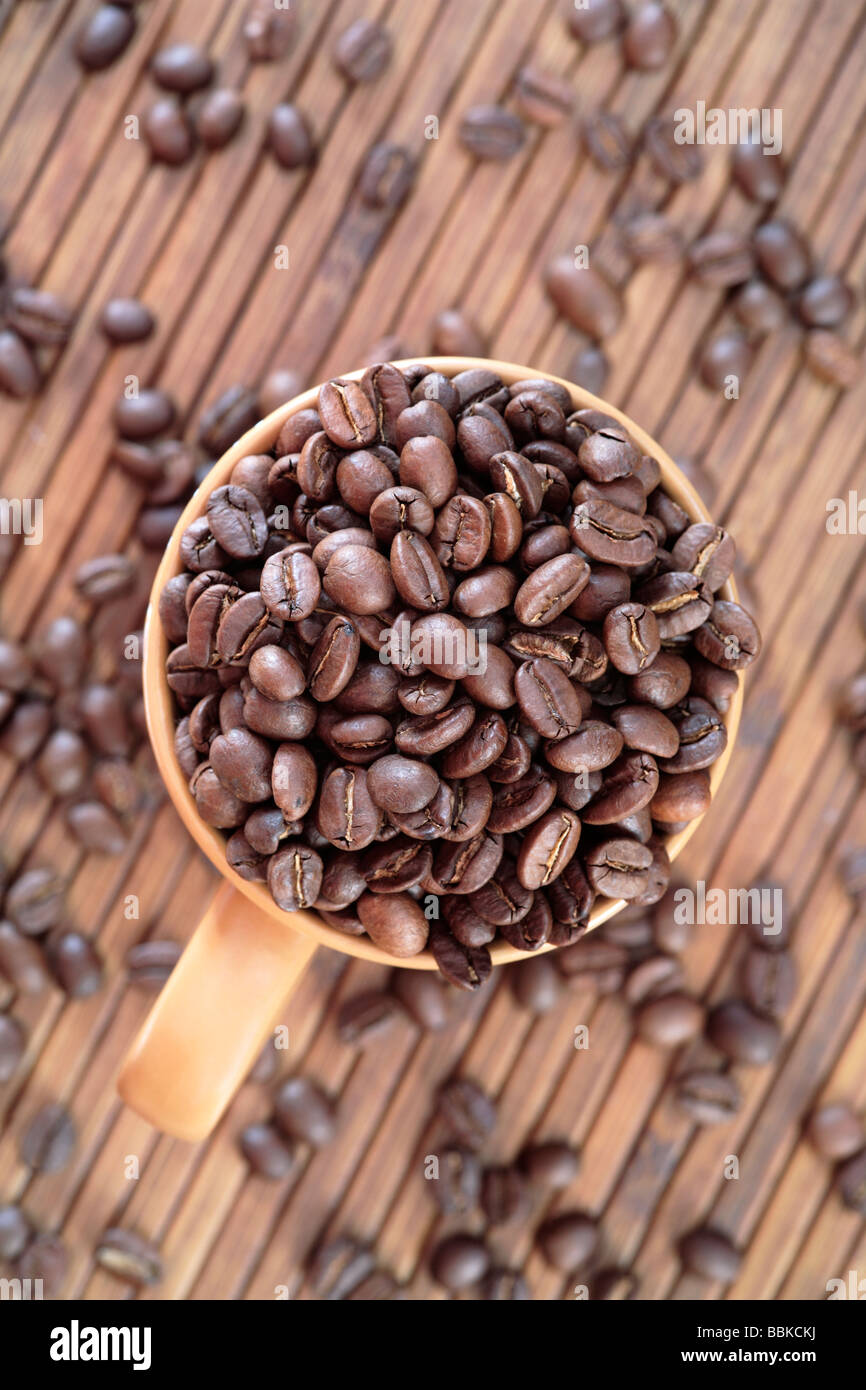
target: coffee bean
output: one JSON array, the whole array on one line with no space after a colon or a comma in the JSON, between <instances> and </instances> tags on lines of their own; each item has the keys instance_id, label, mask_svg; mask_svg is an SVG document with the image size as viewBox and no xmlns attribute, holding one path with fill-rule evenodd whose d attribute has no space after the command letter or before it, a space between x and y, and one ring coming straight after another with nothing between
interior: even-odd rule
<instances>
[{"instance_id":1,"label":"coffee bean","mask_svg":"<svg viewBox=\"0 0 866 1390\"><path fill-rule=\"evenodd\" d=\"M602 339L613 334L619 325L623 310L619 294L600 272L588 267L577 267L569 256L560 256L548 266L545 277L545 287L558 312L575 327L592 339Z\"/></svg>"},{"instance_id":2,"label":"coffee bean","mask_svg":"<svg viewBox=\"0 0 866 1390\"><path fill-rule=\"evenodd\" d=\"M392 978L391 987L394 994L407 1012L421 1028L430 1031L440 1031L446 1027L450 1018L447 995L441 978L426 971L397 970Z\"/></svg>"},{"instance_id":3,"label":"coffee bean","mask_svg":"<svg viewBox=\"0 0 866 1390\"><path fill-rule=\"evenodd\" d=\"M579 1157L577 1151L565 1141L549 1140L529 1147L523 1151L520 1161L522 1169L531 1184L545 1191L559 1191L567 1188L577 1175L579 1170Z\"/></svg>"},{"instance_id":4,"label":"coffee bean","mask_svg":"<svg viewBox=\"0 0 866 1390\"><path fill-rule=\"evenodd\" d=\"M622 0L583 0L580 5L570 5L566 7L566 19L571 32L582 42L591 44L609 37L623 27L626 17Z\"/></svg>"},{"instance_id":5,"label":"coffee bean","mask_svg":"<svg viewBox=\"0 0 866 1390\"><path fill-rule=\"evenodd\" d=\"M340 1301L349 1298L375 1270L375 1258L370 1250L349 1237L341 1236L318 1248L310 1260L310 1280L313 1291L326 1301Z\"/></svg>"},{"instance_id":6,"label":"coffee bean","mask_svg":"<svg viewBox=\"0 0 866 1390\"><path fill-rule=\"evenodd\" d=\"M488 1270L490 1263L489 1252L482 1238L464 1234L455 1234L444 1239L435 1248L431 1257L431 1271L435 1280L453 1293L459 1293L479 1283Z\"/></svg>"},{"instance_id":7,"label":"coffee bean","mask_svg":"<svg viewBox=\"0 0 866 1390\"><path fill-rule=\"evenodd\" d=\"M177 97L166 97L155 102L147 108L141 120L142 133L154 160L174 166L183 164L192 156L195 144L195 132L187 112Z\"/></svg>"},{"instance_id":8,"label":"coffee bean","mask_svg":"<svg viewBox=\"0 0 866 1390\"><path fill-rule=\"evenodd\" d=\"M251 61L276 61L285 56L292 44L298 26L298 6L294 3L275 8L272 0L251 0L243 28L243 34Z\"/></svg>"},{"instance_id":9,"label":"coffee bean","mask_svg":"<svg viewBox=\"0 0 866 1390\"><path fill-rule=\"evenodd\" d=\"M58 925L64 910L65 885L62 879L52 870L46 867L39 867L27 871L17 876L8 891L5 901L5 911L19 930L27 935L39 935Z\"/></svg>"},{"instance_id":10,"label":"coffee bean","mask_svg":"<svg viewBox=\"0 0 866 1390\"><path fill-rule=\"evenodd\" d=\"M465 990L473 991L482 987L490 976L492 965L490 955L485 946L475 947L465 947L445 928L434 924L430 931L429 945L439 969L449 983Z\"/></svg>"},{"instance_id":11,"label":"coffee bean","mask_svg":"<svg viewBox=\"0 0 866 1390\"><path fill-rule=\"evenodd\" d=\"M646 0L633 13L626 26L623 37L623 54L628 65L639 70L652 70L662 67L668 60L676 42L678 29L676 20L663 4L655 0Z\"/></svg>"},{"instance_id":12,"label":"coffee bean","mask_svg":"<svg viewBox=\"0 0 866 1390\"><path fill-rule=\"evenodd\" d=\"M413 154L406 147L391 143L383 142L374 146L368 155L361 173L359 187L362 200L368 207L393 211L400 207L407 197L415 181L417 165Z\"/></svg>"},{"instance_id":13,"label":"coffee bean","mask_svg":"<svg viewBox=\"0 0 866 1390\"><path fill-rule=\"evenodd\" d=\"M627 1301L636 1299L639 1285L637 1278L631 1271L614 1268L600 1271L595 1277L592 1286L592 1297L597 1300L610 1301Z\"/></svg>"},{"instance_id":14,"label":"coffee bean","mask_svg":"<svg viewBox=\"0 0 866 1390\"><path fill-rule=\"evenodd\" d=\"M26 1035L22 1025L6 1013L0 1013L0 1083L4 1083L12 1078L24 1053L26 1045ZM0 924L1 931L5 924Z\"/></svg>"},{"instance_id":15,"label":"coffee bean","mask_svg":"<svg viewBox=\"0 0 866 1390\"><path fill-rule=\"evenodd\" d=\"M759 1013L775 1019L781 1018L792 1003L796 992L797 976L792 957L789 953L765 951L753 946L748 952L742 965L742 983L746 1001Z\"/></svg>"},{"instance_id":16,"label":"coffee bean","mask_svg":"<svg viewBox=\"0 0 866 1390\"><path fill-rule=\"evenodd\" d=\"M830 329L838 327L848 316L853 308L855 297L850 287L838 275L821 275L810 281L800 293L797 299L797 312L804 323L811 328Z\"/></svg>"},{"instance_id":17,"label":"coffee bean","mask_svg":"<svg viewBox=\"0 0 866 1390\"><path fill-rule=\"evenodd\" d=\"M543 955L519 963L509 971L509 982L516 1001L534 1015L540 1016L551 1011L559 1001L562 991L561 980L549 956Z\"/></svg>"},{"instance_id":18,"label":"coffee bean","mask_svg":"<svg viewBox=\"0 0 866 1390\"><path fill-rule=\"evenodd\" d=\"M819 379L839 389L848 390L859 380L862 371L862 360L858 353L833 332L816 328L807 333L805 343L805 358L807 366Z\"/></svg>"},{"instance_id":19,"label":"coffee bean","mask_svg":"<svg viewBox=\"0 0 866 1390\"><path fill-rule=\"evenodd\" d=\"M210 150L221 149L230 142L242 124L246 108L240 93L230 88L217 88L207 94L196 107L193 114L194 129L201 142ZM268 400L265 413L297 394L297 390L281 391L275 403Z\"/></svg>"},{"instance_id":20,"label":"coffee bean","mask_svg":"<svg viewBox=\"0 0 866 1390\"><path fill-rule=\"evenodd\" d=\"M34 1235L31 1223L20 1207L10 1204L0 1206L0 1259L7 1261L14 1261L20 1256Z\"/></svg>"},{"instance_id":21,"label":"coffee bean","mask_svg":"<svg viewBox=\"0 0 866 1390\"><path fill-rule=\"evenodd\" d=\"M569 1211L560 1213L544 1222L536 1233L536 1240L545 1259L555 1268L565 1273L573 1273L584 1265L594 1252L598 1239L598 1227L591 1217L585 1213L577 1211Z\"/></svg>"},{"instance_id":22,"label":"coffee bean","mask_svg":"<svg viewBox=\"0 0 866 1390\"><path fill-rule=\"evenodd\" d=\"M401 1012L399 1004L391 995L378 991L367 991L346 1000L340 1007L337 1018L337 1028L341 1041L348 1044L365 1043L389 1029ZM400 954L396 950L391 954Z\"/></svg>"},{"instance_id":23,"label":"coffee bean","mask_svg":"<svg viewBox=\"0 0 866 1390\"><path fill-rule=\"evenodd\" d=\"M52 346L64 344L70 336L75 317L72 311L55 295L49 292L22 285L14 288L9 296L6 308L6 316L9 327L30 343L36 345Z\"/></svg>"},{"instance_id":24,"label":"coffee bean","mask_svg":"<svg viewBox=\"0 0 866 1390\"><path fill-rule=\"evenodd\" d=\"M318 1149L323 1147L331 1141L336 1131L336 1118L334 1109L329 1099L317 1084L305 1077L295 1076L283 1081L276 1094L274 1104L275 1119L281 1130L291 1139L295 1139Z\"/></svg>"},{"instance_id":25,"label":"coffee bean","mask_svg":"<svg viewBox=\"0 0 866 1390\"><path fill-rule=\"evenodd\" d=\"M18 1278L26 1281L35 1288L41 1288L43 1297L58 1299L62 1290L68 1267L68 1258L65 1246L58 1236L42 1233L31 1241L15 1265L15 1273Z\"/></svg>"},{"instance_id":26,"label":"coffee bean","mask_svg":"<svg viewBox=\"0 0 866 1390\"><path fill-rule=\"evenodd\" d=\"M521 68L516 75L514 94L521 115L528 121L550 128L557 126L570 116L574 106L574 94L571 84L564 78L553 72L530 65ZM465 355L482 355L474 352Z\"/></svg>"},{"instance_id":27,"label":"coffee bean","mask_svg":"<svg viewBox=\"0 0 866 1390\"><path fill-rule=\"evenodd\" d=\"M525 1216L528 1206L528 1200L525 1183L520 1173L515 1167L495 1166L484 1169L481 1187L481 1205L489 1224L494 1226L510 1224Z\"/></svg>"},{"instance_id":28,"label":"coffee bean","mask_svg":"<svg viewBox=\"0 0 866 1390\"><path fill-rule=\"evenodd\" d=\"M158 50L151 61L151 72L156 83L167 90L186 94L208 85L213 76L214 66L208 54L196 45L188 42L176 42Z\"/></svg>"},{"instance_id":29,"label":"coffee bean","mask_svg":"<svg viewBox=\"0 0 866 1390\"><path fill-rule=\"evenodd\" d=\"M670 117L659 116L650 118L644 125L644 146L655 171L662 177L674 184L697 180L703 169L703 155L699 146L695 144L681 143L677 138L677 127Z\"/></svg>"},{"instance_id":30,"label":"coffee bean","mask_svg":"<svg viewBox=\"0 0 866 1390\"><path fill-rule=\"evenodd\" d=\"M819 1153L828 1158L836 1160L848 1159L864 1147L864 1123L845 1102L835 1102L820 1107L810 1116L807 1128L808 1137Z\"/></svg>"},{"instance_id":31,"label":"coffee bean","mask_svg":"<svg viewBox=\"0 0 866 1390\"><path fill-rule=\"evenodd\" d=\"M481 1191L481 1166L475 1154L465 1148L451 1146L444 1149L438 1156L438 1173L430 1182L429 1191L440 1210L447 1215L467 1215L478 1207Z\"/></svg>"},{"instance_id":32,"label":"coffee bean","mask_svg":"<svg viewBox=\"0 0 866 1390\"><path fill-rule=\"evenodd\" d=\"M699 1033L704 1021L704 1010L698 1002L684 993L673 991L643 1005L636 1020L640 1036L648 1043L663 1048L678 1047L693 1040Z\"/></svg>"},{"instance_id":33,"label":"coffee bean","mask_svg":"<svg viewBox=\"0 0 866 1390\"><path fill-rule=\"evenodd\" d=\"M19 1142L19 1152L22 1162L34 1171L48 1174L58 1172L68 1164L74 1150L77 1139L77 1131L70 1114L62 1103L51 1102L44 1105L36 1112L23 1132Z\"/></svg>"},{"instance_id":34,"label":"coffee bean","mask_svg":"<svg viewBox=\"0 0 866 1390\"><path fill-rule=\"evenodd\" d=\"M477 1084L466 1078L453 1078L441 1086L437 1099L437 1112L459 1143L474 1152L482 1147L496 1123L496 1109L493 1101Z\"/></svg>"},{"instance_id":35,"label":"coffee bean","mask_svg":"<svg viewBox=\"0 0 866 1390\"><path fill-rule=\"evenodd\" d=\"M27 345L19 335L10 329L2 329L0 333L0 390L16 398L23 398L34 395L39 390L41 379L39 368Z\"/></svg>"},{"instance_id":36,"label":"coffee bean","mask_svg":"<svg viewBox=\"0 0 866 1390\"><path fill-rule=\"evenodd\" d=\"M136 30L136 18L134 12L127 7L116 4L102 4L95 9L78 31L75 43L75 54L82 67L91 71L104 69L114 62L129 44Z\"/></svg>"},{"instance_id":37,"label":"coffee bean","mask_svg":"<svg viewBox=\"0 0 866 1390\"><path fill-rule=\"evenodd\" d=\"M302 112L292 103L281 103L272 110L268 123L268 138L270 147L279 163L285 168L291 170L311 164L315 156L315 148L309 122Z\"/></svg>"},{"instance_id":38,"label":"coffee bean","mask_svg":"<svg viewBox=\"0 0 866 1390\"><path fill-rule=\"evenodd\" d=\"M211 457L219 457L242 435L258 421L260 412L256 394L241 384L236 384L227 388L203 413L200 419L198 431L198 441Z\"/></svg>"},{"instance_id":39,"label":"coffee bean","mask_svg":"<svg viewBox=\"0 0 866 1390\"><path fill-rule=\"evenodd\" d=\"M780 1029L775 1022L756 1013L746 1003L732 998L717 1006L710 1013L707 1024L707 1037L720 1051L734 1062L756 1066L765 1065L773 1060L781 1041Z\"/></svg>"},{"instance_id":40,"label":"coffee bean","mask_svg":"<svg viewBox=\"0 0 866 1390\"><path fill-rule=\"evenodd\" d=\"M703 1227L691 1231L680 1240L679 1247L681 1257L686 1268L692 1273L727 1285L733 1283L740 1270L742 1258L727 1236L713 1228Z\"/></svg>"},{"instance_id":41,"label":"coffee bean","mask_svg":"<svg viewBox=\"0 0 866 1390\"><path fill-rule=\"evenodd\" d=\"M108 302L102 312L100 325L105 336L113 343L123 344L140 341L149 337L154 330L156 320L147 306L133 298L117 298Z\"/></svg>"},{"instance_id":42,"label":"coffee bean","mask_svg":"<svg viewBox=\"0 0 866 1390\"><path fill-rule=\"evenodd\" d=\"M764 223L756 229L753 239L758 263L765 276L781 289L787 291L798 290L807 279L811 265L811 254L805 239L790 223L782 219L775 219Z\"/></svg>"},{"instance_id":43,"label":"coffee bean","mask_svg":"<svg viewBox=\"0 0 866 1390\"><path fill-rule=\"evenodd\" d=\"M690 246L688 256L692 272L701 283L717 288L726 288L746 282L753 273L755 265L754 255L749 237L736 231L717 231L700 238Z\"/></svg>"},{"instance_id":44,"label":"coffee bean","mask_svg":"<svg viewBox=\"0 0 866 1390\"><path fill-rule=\"evenodd\" d=\"M241 1151L255 1173L270 1180L279 1181L290 1173L294 1164L294 1153L291 1147L280 1135L273 1125L265 1122L259 1122L248 1125L242 1132L239 1140Z\"/></svg>"},{"instance_id":45,"label":"coffee bean","mask_svg":"<svg viewBox=\"0 0 866 1390\"><path fill-rule=\"evenodd\" d=\"M125 962L130 983L150 992L158 992L169 977L182 952L182 947L175 941L164 939L156 939L142 942L130 948L126 955Z\"/></svg>"},{"instance_id":46,"label":"coffee bean","mask_svg":"<svg viewBox=\"0 0 866 1390\"><path fill-rule=\"evenodd\" d=\"M322 860L315 851L303 845L295 845L279 851L269 859L267 867L267 882L274 900L283 911L292 912L312 906L319 894L323 869Z\"/></svg>"},{"instance_id":47,"label":"coffee bean","mask_svg":"<svg viewBox=\"0 0 866 1390\"><path fill-rule=\"evenodd\" d=\"M131 440L148 439L169 429L175 420L175 404L166 393L158 389L143 388L134 396L121 398L116 402L113 413L113 422L119 433Z\"/></svg>"},{"instance_id":48,"label":"coffee bean","mask_svg":"<svg viewBox=\"0 0 866 1390\"><path fill-rule=\"evenodd\" d=\"M17 930L10 922L0 920L0 972L14 988L24 994L35 995L44 991L51 981L42 949L36 941ZM0 1036L4 1031L11 1037L14 1030L12 1020L8 1020L6 1015L0 1015ZM0 1061L0 1073L4 1069Z\"/></svg>"},{"instance_id":49,"label":"coffee bean","mask_svg":"<svg viewBox=\"0 0 866 1390\"><path fill-rule=\"evenodd\" d=\"M683 238L681 233L663 213L644 212L636 214L623 225L623 235L628 255L640 264L653 262L668 263L678 260L683 253Z\"/></svg>"},{"instance_id":50,"label":"coffee bean","mask_svg":"<svg viewBox=\"0 0 866 1390\"><path fill-rule=\"evenodd\" d=\"M68 931L49 942L47 956L58 982L67 995L72 998L86 998L99 991L103 982L103 968L101 958L90 940L78 931Z\"/></svg>"},{"instance_id":51,"label":"coffee bean","mask_svg":"<svg viewBox=\"0 0 866 1390\"><path fill-rule=\"evenodd\" d=\"M675 1083L675 1094L677 1102L693 1121L702 1125L722 1124L727 1122L738 1112L741 1102L741 1096L736 1082L728 1074L706 1070L694 1070L680 1076Z\"/></svg>"},{"instance_id":52,"label":"coffee bean","mask_svg":"<svg viewBox=\"0 0 866 1390\"><path fill-rule=\"evenodd\" d=\"M732 173L743 192L755 202L768 203L774 202L781 193L784 183L784 169L780 156L758 141L748 140L735 146L732 155Z\"/></svg>"},{"instance_id":53,"label":"coffee bean","mask_svg":"<svg viewBox=\"0 0 866 1390\"><path fill-rule=\"evenodd\" d=\"M459 131L461 141L468 151L480 160L505 161L514 156L521 148L525 140L525 129L519 117L503 107L491 104L474 106L465 112L461 120Z\"/></svg>"},{"instance_id":54,"label":"coffee bean","mask_svg":"<svg viewBox=\"0 0 866 1390\"><path fill-rule=\"evenodd\" d=\"M479 1289L480 1297L486 1301L529 1301L531 1297L528 1286L520 1271L502 1268L494 1268L489 1270L481 1281Z\"/></svg>"},{"instance_id":55,"label":"coffee bean","mask_svg":"<svg viewBox=\"0 0 866 1390\"><path fill-rule=\"evenodd\" d=\"M581 128L583 140L591 158L603 171L616 172L628 168L632 160L632 142L624 123L614 112L597 111L584 117Z\"/></svg>"},{"instance_id":56,"label":"coffee bean","mask_svg":"<svg viewBox=\"0 0 866 1390\"><path fill-rule=\"evenodd\" d=\"M379 894L367 893L358 900L357 909L358 915L373 942L383 950L398 957L412 956L423 950L427 943L429 925L420 906L406 893Z\"/></svg>"},{"instance_id":57,"label":"coffee bean","mask_svg":"<svg viewBox=\"0 0 866 1390\"><path fill-rule=\"evenodd\" d=\"M346 78L352 83L363 83L375 81L387 67L392 55L392 42L389 32L382 24L368 18L359 18L340 34L334 49L335 62Z\"/></svg>"},{"instance_id":58,"label":"coffee bean","mask_svg":"<svg viewBox=\"0 0 866 1390\"><path fill-rule=\"evenodd\" d=\"M118 1227L113 1227L106 1230L101 1237L94 1253L97 1264L109 1273L137 1287L154 1286L162 1281L163 1271L162 1261L157 1247L136 1232Z\"/></svg>"},{"instance_id":59,"label":"coffee bean","mask_svg":"<svg viewBox=\"0 0 866 1390\"><path fill-rule=\"evenodd\" d=\"M722 389L728 385L728 379L733 376L739 384L748 371L752 361L752 351L746 339L739 334L723 332L710 339L699 353L698 367L701 378L706 385L713 389Z\"/></svg>"},{"instance_id":60,"label":"coffee bean","mask_svg":"<svg viewBox=\"0 0 866 1390\"><path fill-rule=\"evenodd\" d=\"M840 1165L836 1173L836 1184L844 1205L862 1217L866 1212L866 1149L863 1149Z\"/></svg>"}]
</instances>

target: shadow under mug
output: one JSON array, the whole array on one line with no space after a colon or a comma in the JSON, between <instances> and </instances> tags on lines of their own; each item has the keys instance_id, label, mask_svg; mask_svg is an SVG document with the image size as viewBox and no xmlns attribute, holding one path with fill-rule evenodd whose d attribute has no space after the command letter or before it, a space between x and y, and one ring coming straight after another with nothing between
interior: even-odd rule
<instances>
[{"instance_id":1,"label":"shadow under mug","mask_svg":"<svg viewBox=\"0 0 866 1390\"><path fill-rule=\"evenodd\" d=\"M202 820L173 750L177 712L164 674L168 646L158 615L158 598L167 580L182 571L179 542L185 529L205 511L210 492L226 483L239 458L270 452L287 417L317 403L318 386L273 411L236 442L214 466L187 505L174 530L153 582L144 630L143 679L147 726L159 770L184 826L224 878L154 1006L121 1069L117 1087L125 1102L160 1130L188 1141L200 1141L211 1131L254 1064L269 1030L318 945L323 945L366 960L413 969L437 969L430 950L398 962L365 937L348 936L329 926L313 911L284 912L276 906L265 884L244 881L225 861L225 836ZM593 407L619 418L642 451L658 459L664 488L694 521L711 521L705 506L680 470L651 437L624 414L574 384L548 375L568 389L576 408ZM541 374L525 366L485 359L446 357L424 359L433 369L449 375L483 366L499 373L506 385ZM722 779L734 745L742 704L742 676L725 719L728 733L727 749L709 771L713 794ZM498 966L527 956L501 939L491 946L492 962ZM590 914L590 929L599 925L623 907L623 902L601 899ZM665 840L669 856L674 860L698 825L698 819ZM720 594L736 600L735 584L729 579ZM361 370L345 375L360 378Z\"/></svg>"}]
</instances>

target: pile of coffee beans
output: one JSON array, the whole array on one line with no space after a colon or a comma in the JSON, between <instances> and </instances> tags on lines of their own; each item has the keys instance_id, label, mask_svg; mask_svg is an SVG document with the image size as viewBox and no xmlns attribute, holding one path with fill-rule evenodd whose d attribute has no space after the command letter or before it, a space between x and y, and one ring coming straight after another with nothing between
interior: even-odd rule
<instances>
[{"instance_id":1,"label":"pile of coffee beans","mask_svg":"<svg viewBox=\"0 0 866 1390\"><path fill-rule=\"evenodd\" d=\"M660 465L639 450L615 417L575 408L566 387L537 377L507 387L493 371L478 367L449 378L421 362L402 371L388 363L368 368L361 381L333 380L321 386L317 403L288 418L272 453L243 458L181 539L182 572L167 583L159 607L171 651L166 676L181 712L175 748L203 820L228 833L227 862L250 881L265 882L283 910L315 907L339 931L364 934L393 956L412 956L429 946L448 979L474 989L490 974L489 944L498 934L523 951L571 943L583 933L596 895L653 903L664 893L670 873L663 838L707 810L710 767L726 748L725 716L741 670L760 650L758 629L744 608L716 596L734 566L734 543L723 529L691 521L660 485Z\"/></svg>"}]
</instances>

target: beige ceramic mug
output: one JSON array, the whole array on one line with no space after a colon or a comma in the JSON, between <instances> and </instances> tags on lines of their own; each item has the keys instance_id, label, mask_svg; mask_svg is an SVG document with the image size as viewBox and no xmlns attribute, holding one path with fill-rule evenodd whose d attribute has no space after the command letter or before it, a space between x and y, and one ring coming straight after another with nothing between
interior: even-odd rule
<instances>
[{"instance_id":1,"label":"beige ceramic mug","mask_svg":"<svg viewBox=\"0 0 866 1390\"><path fill-rule=\"evenodd\" d=\"M181 571L180 542L184 530L205 511L209 493L226 483L240 457L270 452L287 417L316 404L318 388L312 388L261 420L216 463L183 512L165 552L153 583L144 632L144 694L148 727L157 763L171 798L186 828L224 879L160 995L123 1066L118 1083L123 1100L159 1129L188 1141L199 1141L211 1131L253 1064L269 1030L318 945L324 945L359 958L391 965L397 963L366 937L346 936L309 911L286 913L276 906L265 884L244 881L225 861L225 835L202 821L174 753L176 710L164 675L168 647L157 612L159 595L167 580ZM560 382L570 391L575 408L596 407L619 418L642 450L659 460L664 488L694 521L710 521L709 513L685 477L658 445L625 415L572 383ZM511 363L465 358L424 358L433 368L449 376L472 367L490 367L508 384L540 374ZM726 717L728 736L726 751L709 771L714 794L723 776L734 744L742 705L742 677ZM621 901L601 900L591 912L590 927L598 926L622 907ZM496 966L526 957L503 940L490 948ZM671 860L680 852L699 822L695 821L666 841ZM430 950L398 963L409 969L436 969ZM724 598L737 599L731 580L720 591Z\"/></svg>"}]
</instances>

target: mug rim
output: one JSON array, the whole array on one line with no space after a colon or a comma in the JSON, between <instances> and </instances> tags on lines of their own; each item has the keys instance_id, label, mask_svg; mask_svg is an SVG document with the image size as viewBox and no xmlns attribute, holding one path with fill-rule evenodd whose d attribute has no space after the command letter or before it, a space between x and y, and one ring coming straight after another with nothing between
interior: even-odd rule
<instances>
[{"instance_id":1,"label":"mug rim","mask_svg":"<svg viewBox=\"0 0 866 1390\"><path fill-rule=\"evenodd\" d=\"M202 819L175 754L176 707L164 673L169 648L158 613L158 599L167 580L185 571L180 561L180 540L187 527L205 512L207 497L225 483L240 458L270 452L285 421L300 410L316 406L320 383L298 394L256 423L217 460L185 506L162 555L151 588L144 625L142 682L148 735L161 776L171 800L188 832L223 878L269 916L331 948L376 963L413 969L438 969L430 948L412 957L396 958L375 945L368 936L350 936L325 923L313 909L285 912L276 905L265 884L247 881L228 865L225 854L226 835ZM620 420L642 450L658 461L665 490L687 513L691 522L714 522L705 504L681 470L651 436L624 413L571 381L533 368L494 359L453 356L398 359L394 364L401 368L419 360L448 376L478 367L498 373L506 385L535 377L556 382L569 390L575 409L595 408ZM735 746L743 702L744 672L737 671L738 685L723 720L728 736L725 751L709 769L711 794L714 799ZM558 947L548 944L534 952L524 952L500 939L489 946L493 966L529 959ZM673 862L702 822L706 811L674 835L662 837L669 859ZM625 900L603 899L592 907L587 932L602 924L625 906ZM719 596L736 602L739 594L732 576L719 590ZM342 380L359 380L368 368L364 367L340 375Z\"/></svg>"}]
</instances>

